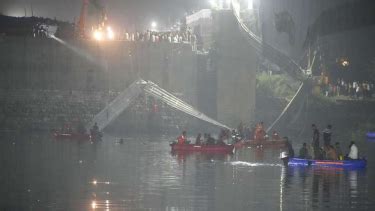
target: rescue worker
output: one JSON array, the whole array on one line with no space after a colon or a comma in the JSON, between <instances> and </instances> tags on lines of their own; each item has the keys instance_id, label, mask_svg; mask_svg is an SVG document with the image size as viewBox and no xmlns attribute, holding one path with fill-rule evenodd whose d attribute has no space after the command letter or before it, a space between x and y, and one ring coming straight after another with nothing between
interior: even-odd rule
<instances>
[{"instance_id":1,"label":"rescue worker","mask_svg":"<svg viewBox=\"0 0 375 211\"><path fill-rule=\"evenodd\" d=\"M321 156L319 144L320 135L319 131L314 123L313 125L312 123L312 129L313 133L312 140L312 144L314 151L314 159L321 159L322 156Z\"/></svg>"},{"instance_id":2,"label":"rescue worker","mask_svg":"<svg viewBox=\"0 0 375 211\"><path fill-rule=\"evenodd\" d=\"M338 160L343 160L343 156L344 157L340 146L339 142L336 142L335 144L335 148L338 158Z\"/></svg>"},{"instance_id":3,"label":"rescue worker","mask_svg":"<svg viewBox=\"0 0 375 211\"><path fill-rule=\"evenodd\" d=\"M264 137L266 134L264 130L263 122L261 122L257 124L255 131L254 140L257 141L263 141L264 139Z\"/></svg>"},{"instance_id":4,"label":"rescue worker","mask_svg":"<svg viewBox=\"0 0 375 211\"><path fill-rule=\"evenodd\" d=\"M285 141L285 146L287 150L288 154L289 157L292 158L294 157L294 150L291 143L290 142L288 138L289 137L285 137L283 138Z\"/></svg>"},{"instance_id":5,"label":"rescue worker","mask_svg":"<svg viewBox=\"0 0 375 211\"><path fill-rule=\"evenodd\" d=\"M325 148L325 159L330 160L337 160L338 156L337 155L336 149L331 145L326 145Z\"/></svg>"},{"instance_id":6,"label":"rescue worker","mask_svg":"<svg viewBox=\"0 0 375 211\"><path fill-rule=\"evenodd\" d=\"M199 134L197 135L195 144L197 145L201 145L202 143L201 137L201 133L197 133Z\"/></svg>"},{"instance_id":7,"label":"rescue worker","mask_svg":"<svg viewBox=\"0 0 375 211\"><path fill-rule=\"evenodd\" d=\"M307 144L305 143L304 142L302 147L299 151L299 158L305 159L308 158L308 153Z\"/></svg>"},{"instance_id":8,"label":"rescue worker","mask_svg":"<svg viewBox=\"0 0 375 211\"><path fill-rule=\"evenodd\" d=\"M326 127L323 131L323 136L324 146L326 146L330 145L332 133L332 125L328 125L327 128Z\"/></svg>"},{"instance_id":9,"label":"rescue worker","mask_svg":"<svg viewBox=\"0 0 375 211\"><path fill-rule=\"evenodd\" d=\"M207 134L207 145L214 145L216 141L213 137L212 138L210 134Z\"/></svg>"},{"instance_id":10,"label":"rescue worker","mask_svg":"<svg viewBox=\"0 0 375 211\"><path fill-rule=\"evenodd\" d=\"M179 136L178 136L177 140L179 145L180 144L185 144L186 142L186 131L183 131L181 135Z\"/></svg>"},{"instance_id":11,"label":"rescue worker","mask_svg":"<svg viewBox=\"0 0 375 211\"><path fill-rule=\"evenodd\" d=\"M347 159L351 160L355 160L358 159L358 148L355 144L354 141L352 141L349 146L350 151L349 152L347 156Z\"/></svg>"},{"instance_id":12,"label":"rescue worker","mask_svg":"<svg viewBox=\"0 0 375 211\"><path fill-rule=\"evenodd\" d=\"M278 133L276 132L278 131L273 131L272 136L272 140L276 141L274 140L280 140L280 137Z\"/></svg>"},{"instance_id":13,"label":"rescue worker","mask_svg":"<svg viewBox=\"0 0 375 211\"><path fill-rule=\"evenodd\" d=\"M93 137L99 137L100 135L99 128L97 124L97 123L96 121L93 127L92 127L90 131L90 135Z\"/></svg>"}]
</instances>

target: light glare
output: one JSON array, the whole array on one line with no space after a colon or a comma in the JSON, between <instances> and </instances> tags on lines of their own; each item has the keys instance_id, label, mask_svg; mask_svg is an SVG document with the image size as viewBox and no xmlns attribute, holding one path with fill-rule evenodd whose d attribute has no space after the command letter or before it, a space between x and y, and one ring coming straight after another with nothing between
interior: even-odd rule
<instances>
[{"instance_id":1,"label":"light glare","mask_svg":"<svg viewBox=\"0 0 375 211\"><path fill-rule=\"evenodd\" d=\"M151 24L152 29L153 28L156 28L157 26L157 24L154 20Z\"/></svg>"},{"instance_id":2,"label":"light glare","mask_svg":"<svg viewBox=\"0 0 375 211\"><path fill-rule=\"evenodd\" d=\"M113 40L114 40L115 36L115 35L112 29L110 29L112 28L108 26L107 29L107 35L108 39Z\"/></svg>"},{"instance_id":3,"label":"light glare","mask_svg":"<svg viewBox=\"0 0 375 211\"><path fill-rule=\"evenodd\" d=\"M103 39L103 33L101 31L97 30L95 30L93 35L95 40L98 40L99 41Z\"/></svg>"}]
</instances>

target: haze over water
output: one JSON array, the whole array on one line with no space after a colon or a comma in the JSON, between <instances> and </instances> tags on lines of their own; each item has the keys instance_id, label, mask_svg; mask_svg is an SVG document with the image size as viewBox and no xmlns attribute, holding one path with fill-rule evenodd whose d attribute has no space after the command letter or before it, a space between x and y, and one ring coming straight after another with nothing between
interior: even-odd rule
<instances>
[{"instance_id":1,"label":"haze over water","mask_svg":"<svg viewBox=\"0 0 375 211\"><path fill-rule=\"evenodd\" d=\"M371 210L375 209L374 155L370 153L375 149L375 143L364 141L358 145L368 159L368 167L364 170L318 169L310 168L286 168L281 165L278 149L242 149L232 155L195 153L187 154L172 154L169 145L170 137L156 137L152 138L147 136L126 138L123 144L117 144L118 138L105 134L103 141L97 143L57 140L53 139L49 134L21 135L6 135L2 134L0 144L1 171L0 176L1 187L0 198L1 210L203 210L310 210L314 209L325 210ZM294 146L297 152L299 146Z\"/></svg>"}]
</instances>

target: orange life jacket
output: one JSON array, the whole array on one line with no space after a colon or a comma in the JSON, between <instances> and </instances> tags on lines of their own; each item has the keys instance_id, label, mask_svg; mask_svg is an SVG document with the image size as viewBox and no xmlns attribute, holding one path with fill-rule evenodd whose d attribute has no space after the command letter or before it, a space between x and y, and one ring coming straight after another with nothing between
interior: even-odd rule
<instances>
[{"instance_id":1,"label":"orange life jacket","mask_svg":"<svg viewBox=\"0 0 375 211\"><path fill-rule=\"evenodd\" d=\"M178 144L184 144L186 140L186 138L182 135L181 135L177 138Z\"/></svg>"}]
</instances>

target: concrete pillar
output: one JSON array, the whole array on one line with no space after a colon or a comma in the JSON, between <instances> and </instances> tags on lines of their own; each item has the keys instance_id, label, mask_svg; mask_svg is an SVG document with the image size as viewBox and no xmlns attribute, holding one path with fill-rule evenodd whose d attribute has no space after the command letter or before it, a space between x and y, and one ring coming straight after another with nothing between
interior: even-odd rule
<instances>
[{"instance_id":1,"label":"concrete pillar","mask_svg":"<svg viewBox=\"0 0 375 211\"><path fill-rule=\"evenodd\" d=\"M254 120L257 63L258 57L254 49L253 50L242 35L239 28L237 21L234 16L232 11L218 11L213 13L214 42L210 51L212 55L212 69L217 72L217 120L233 127L237 127L240 122L247 124Z\"/></svg>"}]
</instances>

